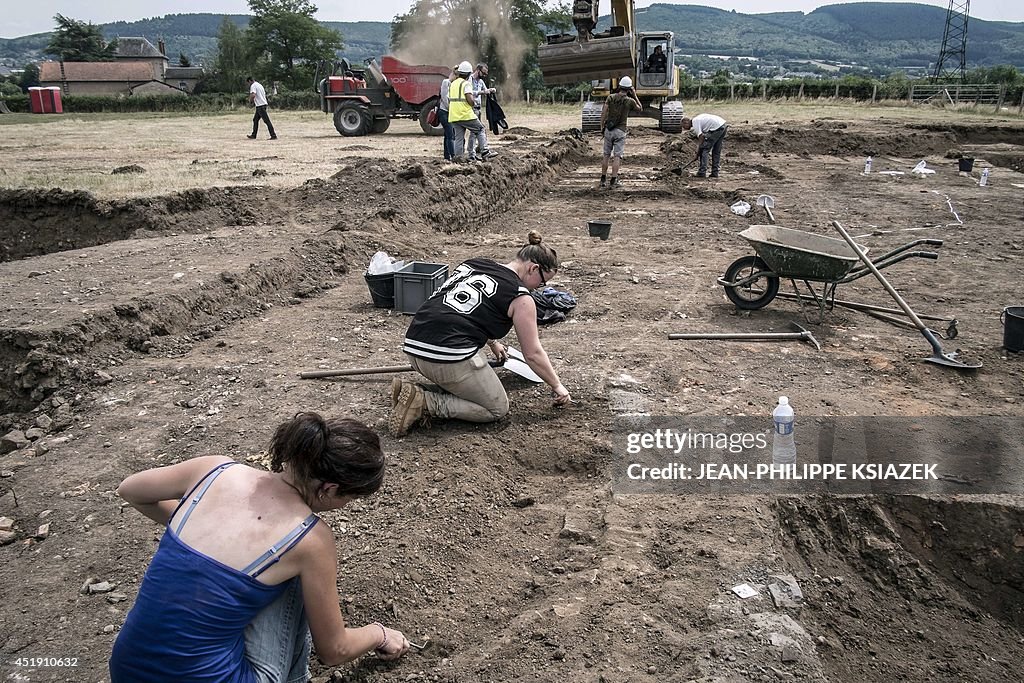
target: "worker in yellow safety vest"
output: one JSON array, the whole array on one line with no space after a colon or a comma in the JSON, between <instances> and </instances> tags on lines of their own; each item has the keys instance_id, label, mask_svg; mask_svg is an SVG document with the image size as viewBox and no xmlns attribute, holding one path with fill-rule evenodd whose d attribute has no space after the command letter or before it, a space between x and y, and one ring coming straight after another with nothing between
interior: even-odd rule
<instances>
[{"instance_id":1,"label":"worker in yellow safety vest","mask_svg":"<svg viewBox=\"0 0 1024 683\"><path fill-rule=\"evenodd\" d=\"M472 65L467 61L462 61L458 67L456 79L451 83L449 91L449 122L454 128L454 160L458 162L465 162L466 136L467 130L470 135L476 136L481 159L488 160L496 154L487 147L487 141L484 127L474 113L475 97L468 80L473 70Z\"/></svg>"}]
</instances>

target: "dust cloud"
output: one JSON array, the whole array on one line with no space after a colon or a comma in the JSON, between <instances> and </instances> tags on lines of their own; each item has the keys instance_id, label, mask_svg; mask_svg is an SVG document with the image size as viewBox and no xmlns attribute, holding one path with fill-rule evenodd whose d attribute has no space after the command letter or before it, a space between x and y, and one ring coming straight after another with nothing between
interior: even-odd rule
<instances>
[{"instance_id":1,"label":"dust cloud","mask_svg":"<svg viewBox=\"0 0 1024 683\"><path fill-rule=\"evenodd\" d=\"M505 74L503 82L489 82L491 86L499 87L506 99L518 99L520 91L520 70L530 47L520 31L510 18L511 3L503 0L469 0L463 3L445 3L446 7L439 10L437 0L419 0L409 14L412 27L404 45L394 53L401 60L415 64L432 64L453 66L465 60L474 65L485 60L477 47L493 41L495 54L504 67ZM489 81L495 81L497 75L492 63Z\"/></svg>"}]
</instances>

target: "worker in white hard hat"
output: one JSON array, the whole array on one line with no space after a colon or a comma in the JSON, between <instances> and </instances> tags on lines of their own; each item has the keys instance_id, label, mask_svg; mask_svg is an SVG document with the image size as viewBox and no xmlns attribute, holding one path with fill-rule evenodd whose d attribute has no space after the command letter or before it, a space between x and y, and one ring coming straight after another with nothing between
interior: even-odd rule
<instances>
[{"instance_id":1,"label":"worker in white hard hat","mask_svg":"<svg viewBox=\"0 0 1024 683\"><path fill-rule=\"evenodd\" d=\"M489 149L483 125L474 112L476 97L469 82L469 78L473 71L472 65L467 60L459 63L457 77L451 84L449 92L449 122L454 128L454 160L460 162L465 161L465 154L466 146L465 135L467 130L471 136L475 136L478 143L478 154L481 159L487 160L493 157L494 153Z\"/></svg>"},{"instance_id":2,"label":"worker in white hard hat","mask_svg":"<svg viewBox=\"0 0 1024 683\"><path fill-rule=\"evenodd\" d=\"M632 80L628 75L619 80L617 91L606 99L602 112L601 127L604 137L603 157L600 186L614 188L618 186L618 174L627 134L626 129L629 111L642 111L642 106L633 88ZM613 171L609 182L607 178L607 173L610 159Z\"/></svg>"}]
</instances>

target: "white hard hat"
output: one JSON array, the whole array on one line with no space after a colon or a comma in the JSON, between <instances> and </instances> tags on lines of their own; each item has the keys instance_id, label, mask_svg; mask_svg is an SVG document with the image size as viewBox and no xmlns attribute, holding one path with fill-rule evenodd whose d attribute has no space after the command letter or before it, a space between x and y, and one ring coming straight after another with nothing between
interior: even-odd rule
<instances>
[{"instance_id":1,"label":"white hard hat","mask_svg":"<svg viewBox=\"0 0 1024 683\"><path fill-rule=\"evenodd\" d=\"M458 72L464 74L469 74L473 72L473 68L469 61L462 61L458 67Z\"/></svg>"},{"instance_id":2,"label":"white hard hat","mask_svg":"<svg viewBox=\"0 0 1024 683\"><path fill-rule=\"evenodd\" d=\"M632 80L629 76L625 76L619 80L619 87L630 88L634 86Z\"/></svg>"}]
</instances>

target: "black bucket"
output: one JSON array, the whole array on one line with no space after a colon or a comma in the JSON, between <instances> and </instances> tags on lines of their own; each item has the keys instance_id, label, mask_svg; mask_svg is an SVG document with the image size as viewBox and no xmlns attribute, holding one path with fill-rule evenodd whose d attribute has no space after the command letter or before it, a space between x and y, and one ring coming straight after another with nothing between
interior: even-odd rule
<instances>
[{"instance_id":1,"label":"black bucket","mask_svg":"<svg viewBox=\"0 0 1024 683\"><path fill-rule=\"evenodd\" d=\"M1001 317L1004 327L1003 346L1007 351L1018 352L1024 350L1024 307L1020 306L1004 308Z\"/></svg>"},{"instance_id":2,"label":"black bucket","mask_svg":"<svg viewBox=\"0 0 1024 683\"><path fill-rule=\"evenodd\" d=\"M597 220L590 220L588 223L589 236L593 237L597 237L603 240L607 240L610 235L610 230L612 225L611 221Z\"/></svg>"},{"instance_id":3,"label":"black bucket","mask_svg":"<svg viewBox=\"0 0 1024 683\"><path fill-rule=\"evenodd\" d=\"M959 172L972 172L974 163L974 158L961 158L958 160Z\"/></svg>"},{"instance_id":4,"label":"black bucket","mask_svg":"<svg viewBox=\"0 0 1024 683\"><path fill-rule=\"evenodd\" d=\"M365 280L375 307L393 309L395 304L395 289L394 272L375 275L364 274Z\"/></svg>"}]
</instances>

